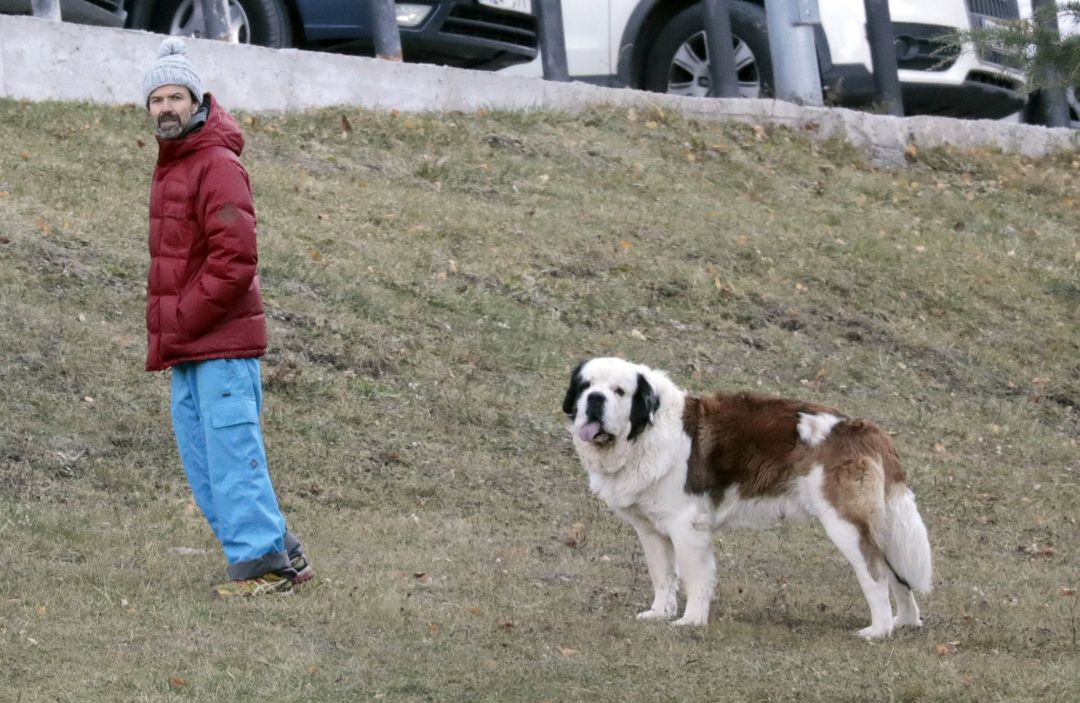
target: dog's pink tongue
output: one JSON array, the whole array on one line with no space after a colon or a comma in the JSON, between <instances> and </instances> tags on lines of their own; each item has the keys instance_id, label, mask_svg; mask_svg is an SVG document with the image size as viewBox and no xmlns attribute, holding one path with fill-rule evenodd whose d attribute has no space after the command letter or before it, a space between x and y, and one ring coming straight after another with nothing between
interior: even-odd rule
<instances>
[{"instance_id":1,"label":"dog's pink tongue","mask_svg":"<svg viewBox=\"0 0 1080 703\"><path fill-rule=\"evenodd\" d=\"M582 441L591 442L601 431L600 423L594 421L582 426L579 432L579 437Z\"/></svg>"}]
</instances>

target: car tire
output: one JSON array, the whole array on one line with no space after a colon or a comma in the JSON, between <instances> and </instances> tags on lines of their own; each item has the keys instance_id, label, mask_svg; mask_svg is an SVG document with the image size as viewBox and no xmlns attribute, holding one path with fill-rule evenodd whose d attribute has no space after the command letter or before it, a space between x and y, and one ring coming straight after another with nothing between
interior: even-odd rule
<instances>
[{"instance_id":1,"label":"car tire","mask_svg":"<svg viewBox=\"0 0 1080 703\"><path fill-rule=\"evenodd\" d=\"M231 42L248 43L275 48L289 47L292 43L292 30L288 12L280 0L229 0L231 21ZM203 35L200 0L164 0L155 7L150 29L160 33L199 37Z\"/></svg>"},{"instance_id":2,"label":"car tire","mask_svg":"<svg viewBox=\"0 0 1080 703\"><path fill-rule=\"evenodd\" d=\"M705 42L703 5L699 3L684 10L676 15L663 27L649 51L644 76L643 87L648 91L697 96L707 96L709 85L708 59ZM773 95L772 69L764 11L758 6L739 0L733 0L730 4L731 27L736 50L736 68L740 97L761 97Z\"/></svg>"}]
</instances>

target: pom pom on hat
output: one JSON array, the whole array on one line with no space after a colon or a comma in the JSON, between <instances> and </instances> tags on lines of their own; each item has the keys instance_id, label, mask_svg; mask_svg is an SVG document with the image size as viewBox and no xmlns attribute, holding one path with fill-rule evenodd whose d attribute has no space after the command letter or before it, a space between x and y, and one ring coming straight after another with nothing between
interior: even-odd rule
<instances>
[{"instance_id":1,"label":"pom pom on hat","mask_svg":"<svg viewBox=\"0 0 1080 703\"><path fill-rule=\"evenodd\" d=\"M164 39L159 47L157 59L144 75L142 85L144 104L148 104L150 93L164 85L178 85L187 88L197 101L201 102L203 93L200 79L193 66L187 57L187 47L179 37L171 36Z\"/></svg>"}]
</instances>

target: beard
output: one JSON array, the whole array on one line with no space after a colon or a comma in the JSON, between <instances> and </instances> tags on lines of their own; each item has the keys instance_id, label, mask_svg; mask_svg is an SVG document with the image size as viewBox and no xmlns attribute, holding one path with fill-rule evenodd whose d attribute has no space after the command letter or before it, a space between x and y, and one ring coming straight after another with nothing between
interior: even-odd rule
<instances>
[{"instance_id":1,"label":"beard","mask_svg":"<svg viewBox=\"0 0 1080 703\"><path fill-rule=\"evenodd\" d=\"M184 124L177 113L163 113L157 118L156 135L164 139L172 139L180 136L184 128Z\"/></svg>"}]
</instances>

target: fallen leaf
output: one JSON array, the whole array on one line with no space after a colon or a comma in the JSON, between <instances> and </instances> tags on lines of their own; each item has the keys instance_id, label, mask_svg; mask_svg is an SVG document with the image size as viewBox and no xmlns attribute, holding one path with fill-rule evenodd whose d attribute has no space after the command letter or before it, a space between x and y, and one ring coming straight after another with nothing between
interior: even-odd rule
<instances>
[{"instance_id":1,"label":"fallen leaf","mask_svg":"<svg viewBox=\"0 0 1080 703\"><path fill-rule=\"evenodd\" d=\"M578 650L570 648L559 646L558 649L559 653L564 657L570 657L577 654Z\"/></svg>"},{"instance_id":2,"label":"fallen leaf","mask_svg":"<svg viewBox=\"0 0 1080 703\"><path fill-rule=\"evenodd\" d=\"M1062 587L1059 592L1061 596L1066 597L1071 597L1076 595L1076 589L1072 588Z\"/></svg>"},{"instance_id":3,"label":"fallen leaf","mask_svg":"<svg viewBox=\"0 0 1080 703\"><path fill-rule=\"evenodd\" d=\"M172 689L179 689L184 687L187 685L185 680L177 676L173 676L169 678L169 684Z\"/></svg>"},{"instance_id":4,"label":"fallen leaf","mask_svg":"<svg viewBox=\"0 0 1080 703\"><path fill-rule=\"evenodd\" d=\"M498 623L498 627L503 630L509 632L513 631L514 626L514 622L508 619L501 619Z\"/></svg>"},{"instance_id":5,"label":"fallen leaf","mask_svg":"<svg viewBox=\"0 0 1080 703\"><path fill-rule=\"evenodd\" d=\"M947 642L945 643L940 643L935 645L934 650L938 656L944 656L955 653L958 648L959 642Z\"/></svg>"},{"instance_id":6,"label":"fallen leaf","mask_svg":"<svg viewBox=\"0 0 1080 703\"><path fill-rule=\"evenodd\" d=\"M635 328L629 332L630 336L636 339L643 341L647 341L647 337L640 331Z\"/></svg>"},{"instance_id":7,"label":"fallen leaf","mask_svg":"<svg viewBox=\"0 0 1080 703\"><path fill-rule=\"evenodd\" d=\"M341 124L343 132L347 133L352 132L353 128L349 120L346 115L341 115Z\"/></svg>"},{"instance_id":8,"label":"fallen leaf","mask_svg":"<svg viewBox=\"0 0 1080 703\"><path fill-rule=\"evenodd\" d=\"M420 583L425 584L429 583L431 579L430 575L425 572L414 572L413 577Z\"/></svg>"},{"instance_id":9,"label":"fallen leaf","mask_svg":"<svg viewBox=\"0 0 1080 703\"><path fill-rule=\"evenodd\" d=\"M575 548L585 541L585 524L578 522L572 525L567 534L563 544L571 548Z\"/></svg>"},{"instance_id":10,"label":"fallen leaf","mask_svg":"<svg viewBox=\"0 0 1080 703\"><path fill-rule=\"evenodd\" d=\"M427 628L429 633L433 635L438 633L439 629L439 625L436 623L428 623Z\"/></svg>"},{"instance_id":11,"label":"fallen leaf","mask_svg":"<svg viewBox=\"0 0 1080 703\"><path fill-rule=\"evenodd\" d=\"M619 240L618 245L623 251L627 251L632 248L632 244L625 240Z\"/></svg>"},{"instance_id":12,"label":"fallen leaf","mask_svg":"<svg viewBox=\"0 0 1080 703\"><path fill-rule=\"evenodd\" d=\"M482 615L482 609L474 606L475 607L470 607L465 610L470 614L476 616Z\"/></svg>"},{"instance_id":13,"label":"fallen leaf","mask_svg":"<svg viewBox=\"0 0 1080 703\"><path fill-rule=\"evenodd\" d=\"M28 151L23 151L21 152L20 152L19 156L22 160L26 161L30 160L32 156L30 152Z\"/></svg>"}]
</instances>

